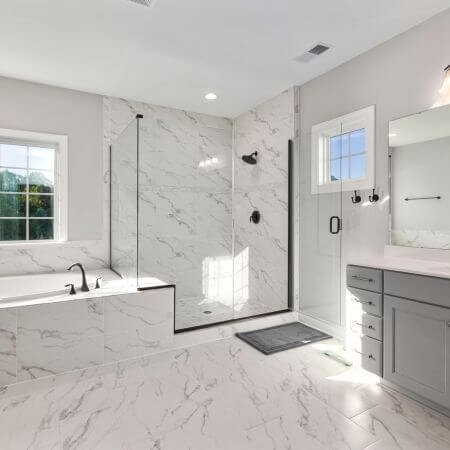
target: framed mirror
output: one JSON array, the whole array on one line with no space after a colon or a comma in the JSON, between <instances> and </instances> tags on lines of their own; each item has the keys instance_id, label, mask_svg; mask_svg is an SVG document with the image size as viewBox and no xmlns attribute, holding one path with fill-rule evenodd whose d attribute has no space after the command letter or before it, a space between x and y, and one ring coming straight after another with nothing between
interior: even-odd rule
<instances>
[{"instance_id":1,"label":"framed mirror","mask_svg":"<svg viewBox=\"0 0 450 450\"><path fill-rule=\"evenodd\" d=\"M450 250L450 105L446 105L389 122L390 196L390 245L418 247Z\"/></svg>"}]
</instances>

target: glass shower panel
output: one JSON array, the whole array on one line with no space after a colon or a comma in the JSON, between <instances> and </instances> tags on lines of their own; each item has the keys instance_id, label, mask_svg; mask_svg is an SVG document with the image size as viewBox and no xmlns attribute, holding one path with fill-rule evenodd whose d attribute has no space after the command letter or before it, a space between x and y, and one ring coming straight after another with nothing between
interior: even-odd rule
<instances>
[{"instance_id":1,"label":"glass shower panel","mask_svg":"<svg viewBox=\"0 0 450 450\"><path fill-rule=\"evenodd\" d=\"M318 320L337 325L341 324L341 256L342 234L341 230L342 216L342 172L345 171L343 165L343 141L338 137L331 137L328 149L328 157L324 164L328 164L327 172L334 185L333 192L326 192L312 193L311 184L311 133L304 133L301 140L302 144L300 178L300 288L300 313Z\"/></svg>"},{"instance_id":2,"label":"glass shower panel","mask_svg":"<svg viewBox=\"0 0 450 450\"><path fill-rule=\"evenodd\" d=\"M231 120L182 111L156 108L146 110L139 126L139 280L151 278L176 285L175 318L175 330L186 329L233 319L232 205L232 178L231 151L232 125Z\"/></svg>"},{"instance_id":3,"label":"glass shower panel","mask_svg":"<svg viewBox=\"0 0 450 450\"><path fill-rule=\"evenodd\" d=\"M123 278L133 284L137 285L138 257L138 204L137 200L138 194L137 176L138 160L138 125L139 119L134 119L123 131L112 144L110 150L110 210L111 268Z\"/></svg>"}]
</instances>

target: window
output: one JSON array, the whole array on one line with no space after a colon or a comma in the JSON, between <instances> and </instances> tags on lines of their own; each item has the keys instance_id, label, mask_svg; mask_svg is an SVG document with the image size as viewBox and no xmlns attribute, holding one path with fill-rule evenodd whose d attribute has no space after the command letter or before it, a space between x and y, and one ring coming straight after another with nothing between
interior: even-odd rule
<instances>
[{"instance_id":1,"label":"window","mask_svg":"<svg viewBox=\"0 0 450 450\"><path fill-rule=\"evenodd\" d=\"M66 237L66 203L65 199L66 183L66 159L67 137L11 130L0 130L0 242L6 243L46 241L63 241Z\"/></svg>"},{"instance_id":2,"label":"window","mask_svg":"<svg viewBox=\"0 0 450 450\"><path fill-rule=\"evenodd\" d=\"M374 106L316 125L312 129L312 184L311 188L313 194L373 188L374 174Z\"/></svg>"}]
</instances>

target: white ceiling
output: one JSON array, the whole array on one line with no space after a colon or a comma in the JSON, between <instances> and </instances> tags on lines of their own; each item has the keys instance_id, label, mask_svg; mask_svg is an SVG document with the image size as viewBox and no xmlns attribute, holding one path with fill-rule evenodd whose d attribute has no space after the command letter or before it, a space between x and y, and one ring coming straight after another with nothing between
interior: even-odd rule
<instances>
[{"instance_id":1,"label":"white ceiling","mask_svg":"<svg viewBox=\"0 0 450 450\"><path fill-rule=\"evenodd\" d=\"M0 0L0 71L1 75L212 114L233 117L271 97L294 84L301 84L425 20L450 6L450 0L183 0L157 0L151 9L123 0ZM333 49L307 65L292 60L320 41L332 45ZM206 102L202 96L209 91L217 92L219 99L215 102Z\"/></svg>"},{"instance_id":2,"label":"white ceiling","mask_svg":"<svg viewBox=\"0 0 450 450\"><path fill-rule=\"evenodd\" d=\"M399 119L390 122L389 127L389 145L391 148L432 140L439 139L450 136L450 105L435 108L416 114Z\"/></svg>"}]
</instances>

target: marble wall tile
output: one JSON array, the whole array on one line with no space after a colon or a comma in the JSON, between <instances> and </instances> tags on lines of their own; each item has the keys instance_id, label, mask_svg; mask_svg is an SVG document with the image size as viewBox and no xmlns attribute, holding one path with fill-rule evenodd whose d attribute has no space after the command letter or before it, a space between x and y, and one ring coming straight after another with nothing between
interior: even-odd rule
<instances>
[{"instance_id":1,"label":"marble wall tile","mask_svg":"<svg viewBox=\"0 0 450 450\"><path fill-rule=\"evenodd\" d=\"M0 385L4 385L16 382L16 352L17 330L17 315L15 309L0 309Z\"/></svg>"},{"instance_id":2,"label":"marble wall tile","mask_svg":"<svg viewBox=\"0 0 450 450\"><path fill-rule=\"evenodd\" d=\"M234 275L235 273L234 292L235 313L241 315L252 311L256 314L278 310L287 309L288 293L288 226L287 185L281 184L276 186L266 187L244 193L235 193L234 200L235 238ZM261 220L259 224L249 222L249 216L252 210L258 210L261 214Z\"/></svg>"},{"instance_id":3,"label":"marble wall tile","mask_svg":"<svg viewBox=\"0 0 450 450\"><path fill-rule=\"evenodd\" d=\"M103 333L103 299L94 300L86 299L87 300L71 301L30 306L18 308L17 365L18 377L19 381L46 376L103 363L104 340Z\"/></svg>"},{"instance_id":4,"label":"marble wall tile","mask_svg":"<svg viewBox=\"0 0 450 450\"><path fill-rule=\"evenodd\" d=\"M234 171L235 181L235 189L239 190L266 184L288 182L288 140L294 138L294 90L290 89L272 99L235 119L235 143L234 147L235 161ZM248 154L258 151L258 164L251 166L241 160L242 155Z\"/></svg>"},{"instance_id":5,"label":"marble wall tile","mask_svg":"<svg viewBox=\"0 0 450 450\"><path fill-rule=\"evenodd\" d=\"M103 331L103 299L87 299L37 305L19 308L18 313L18 335L17 339L19 348L23 348L38 345L50 345L79 340L90 337L98 337L102 335Z\"/></svg>"},{"instance_id":6,"label":"marble wall tile","mask_svg":"<svg viewBox=\"0 0 450 450\"><path fill-rule=\"evenodd\" d=\"M43 244L36 246L29 245L21 247L11 246L2 248L2 257L0 261L0 276L33 274L34 273L44 273L64 271L67 267L75 261L80 262L84 265L86 269L97 269L108 265L107 250L107 245L105 240L100 240L96 241L72 241L63 243Z\"/></svg>"},{"instance_id":7,"label":"marble wall tile","mask_svg":"<svg viewBox=\"0 0 450 450\"><path fill-rule=\"evenodd\" d=\"M75 340L62 340L61 342L43 343L26 347L18 347L17 360L17 380L22 381L52 375L102 364L104 360L104 337L102 335L98 337L92 337L82 338Z\"/></svg>"},{"instance_id":8,"label":"marble wall tile","mask_svg":"<svg viewBox=\"0 0 450 450\"><path fill-rule=\"evenodd\" d=\"M172 288L142 291L132 296L127 295L114 297L105 302L105 361L116 361L141 355L160 352L171 347L173 340L174 300L174 292Z\"/></svg>"},{"instance_id":9,"label":"marble wall tile","mask_svg":"<svg viewBox=\"0 0 450 450\"><path fill-rule=\"evenodd\" d=\"M233 217L234 221L234 301L235 317L239 317L273 311L287 309L288 305L288 228L289 224L288 197L288 140L294 138L294 90L290 89L271 100L240 116L235 120ZM243 162L241 156L258 151L258 161L256 165L249 165ZM255 224L250 222L249 217L254 210L261 212L261 223Z\"/></svg>"}]
</instances>

